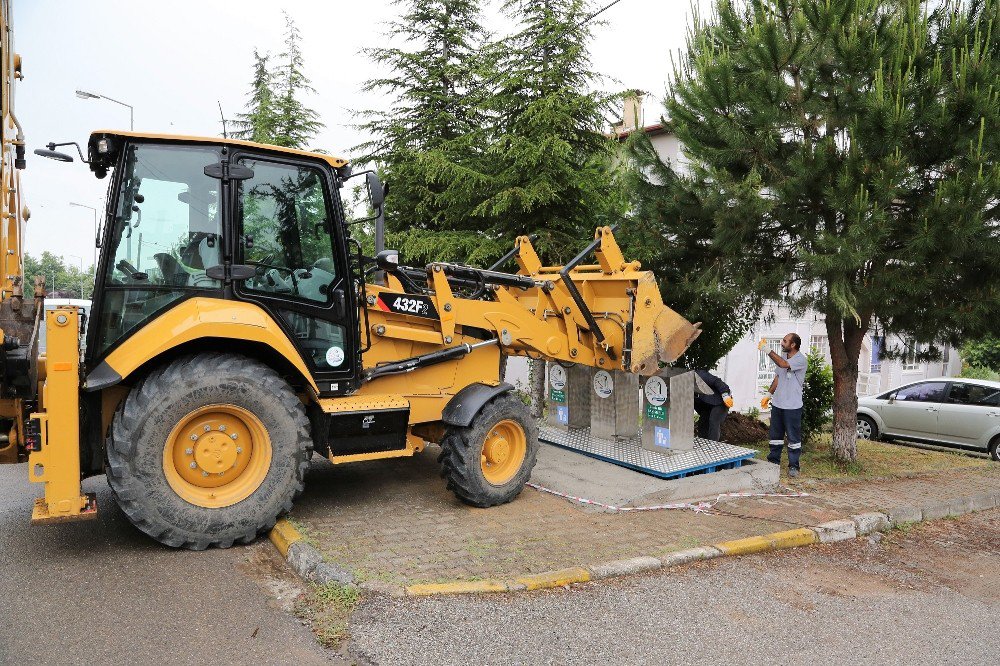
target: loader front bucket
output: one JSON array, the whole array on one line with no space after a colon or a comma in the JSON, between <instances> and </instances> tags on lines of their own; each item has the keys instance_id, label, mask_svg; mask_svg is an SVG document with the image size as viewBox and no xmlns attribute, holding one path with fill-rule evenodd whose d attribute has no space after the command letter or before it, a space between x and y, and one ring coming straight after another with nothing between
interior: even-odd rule
<instances>
[{"instance_id":1,"label":"loader front bucket","mask_svg":"<svg viewBox=\"0 0 1000 666\"><path fill-rule=\"evenodd\" d=\"M658 287L652 273L647 273L638 283L635 311L633 318L633 330L631 364L631 372L636 374L651 375L658 371L660 363L671 363L681 356L701 333L700 322L692 324L675 311L663 304Z\"/></svg>"}]
</instances>

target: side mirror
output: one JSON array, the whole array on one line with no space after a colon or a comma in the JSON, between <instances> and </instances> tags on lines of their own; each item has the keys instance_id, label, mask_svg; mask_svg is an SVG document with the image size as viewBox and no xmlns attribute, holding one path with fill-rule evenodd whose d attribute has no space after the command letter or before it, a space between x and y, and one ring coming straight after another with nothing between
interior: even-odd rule
<instances>
[{"instance_id":1,"label":"side mirror","mask_svg":"<svg viewBox=\"0 0 1000 666\"><path fill-rule=\"evenodd\" d=\"M398 250L389 249L380 251L376 256L375 259L376 264L379 269L388 272L394 272L397 270L399 263L399 254Z\"/></svg>"},{"instance_id":2,"label":"side mirror","mask_svg":"<svg viewBox=\"0 0 1000 666\"><path fill-rule=\"evenodd\" d=\"M366 180L370 198L373 208L379 210L382 208L387 190L382 184L377 174L369 171L366 175Z\"/></svg>"},{"instance_id":3,"label":"side mirror","mask_svg":"<svg viewBox=\"0 0 1000 666\"><path fill-rule=\"evenodd\" d=\"M887 400L888 404L893 404L893 401L894 403L896 397L896 393L894 392L888 396Z\"/></svg>"},{"instance_id":4,"label":"side mirror","mask_svg":"<svg viewBox=\"0 0 1000 666\"><path fill-rule=\"evenodd\" d=\"M73 162L74 158L67 154L53 150L41 149L35 149L33 154L63 162Z\"/></svg>"}]
</instances>

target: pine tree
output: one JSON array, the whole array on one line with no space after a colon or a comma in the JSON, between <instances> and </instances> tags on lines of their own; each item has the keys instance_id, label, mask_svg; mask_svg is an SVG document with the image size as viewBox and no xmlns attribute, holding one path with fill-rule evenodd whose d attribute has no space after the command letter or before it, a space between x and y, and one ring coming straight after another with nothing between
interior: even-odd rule
<instances>
[{"instance_id":1,"label":"pine tree","mask_svg":"<svg viewBox=\"0 0 1000 666\"><path fill-rule=\"evenodd\" d=\"M504 11L520 21L520 30L496 48L495 83L488 105L495 118L497 135L490 147L489 164L491 180L486 200L477 208L476 214L493 220L493 226L501 235L509 237L530 233L539 233L538 249L552 261L562 261L572 257L597 226L613 222L626 208L612 169L616 144L604 134L604 112L610 108L611 97L590 90L597 78L592 69L587 46L592 35L588 22L587 3L583 0L508 0Z\"/></svg>"},{"instance_id":2,"label":"pine tree","mask_svg":"<svg viewBox=\"0 0 1000 666\"><path fill-rule=\"evenodd\" d=\"M276 118L275 123L275 145L301 149L305 149L310 141L324 126L319 120L318 113L307 107L299 97L306 94L315 93L310 80L304 73L304 62L300 47L301 35L293 20L287 13L283 12L286 28L284 44L286 49L279 55L280 63L273 73Z\"/></svg>"},{"instance_id":3,"label":"pine tree","mask_svg":"<svg viewBox=\"0 0 1000 666\"><path fill-rule=\"evenodd\" d=\"M389 70L389 75L368 80L363 90L387 95L392 101L389 109L359 113L367 120L358 127L373 137L354 149L362 153L356 161L377 164L393 190L386 208L386 226L392 241L405 248L408 262L458 258L477 263L505 252L507 243L483 233L483 220L472 217L472 209L478 204L485 177L480 168L487 140L486 118L481 105L480 56L485 33L479 21L480 9L478 0L397 0L395 4L404 8L399 19L388 24L386 39L407 45L403 47L376 47L365 50L372 61Z\"/></svg>"},{"instance_id":4,"label":"pine tree","mask_svg":"<svg viewBox=\"0 0 1000 666\"><path fill-rule=\"evenodd\" d=\"M623 238L627 256L637 259L657 276L665 303L691 320L702 322L702 334L676 363L691 368L713 368L758 321L763 299L760 295L744 291L735 282L729 259L719 247L712 243L714 227L710 212L699 198L697 192L687 189L674 171L677 165L664 162L656 152L648 136L642 131L631 133L626 144L626 155L630 163L625 179L633 200L630 217L639 223L629 225L629 234Z\"/></svg>"},{"instance_id":5,"label":"pine tree","mask_svg":"<svg viewBox=\"0 0 1000 666\"><path fill-rule=\"evenodd\" d=\"M300 96L315 92L304 72L304 63L300 47L301 35L288 13L283 13L286 26L284 43L285 49L278 57L278 64L272 68L274 61L269 53L260 54L259 50L254 49L254 72L246 111L237 115L235 138L286 147L305 149L310 141L323 126L316 112L305 105Z\"/></svg>"},{"instance_id":6,"label":"pine tree","mask_svg":"<svg viewBox=\"0 0 1000 666\"><path fill-rule=\"evenodd\" d=\"M238 114L236 122L237 130L232 133L234 138L275 145L277 133L277 113L273 87L273 76L269 68L270 55L266 54L262 55L254 48L254 73L246 112Z\"/></svg>"},{"instance_id":7,"label":"pine tree","mask_svg":"<svg viewBox=\"0 0 1000 666\"><path fill-rule=\"evenodd\" d=\"M995 332L1000 321L1000 237L1000 166L998 162L1000 24L996 0L921 2L917 0L718 0L708 21L696 20L675 75L666 109L690 162L670 197L689 197L699 211L690 217L711 225L711 244L720 253L726 276L748 294L785 299L797 309L813 308L825 316L834 376L834 452L842 461L856 458L855 412L859 353L864 337L873 327L922 342L945 341ZM711 278L708 265L699 277Z\"/></svg>"}]
</instances>

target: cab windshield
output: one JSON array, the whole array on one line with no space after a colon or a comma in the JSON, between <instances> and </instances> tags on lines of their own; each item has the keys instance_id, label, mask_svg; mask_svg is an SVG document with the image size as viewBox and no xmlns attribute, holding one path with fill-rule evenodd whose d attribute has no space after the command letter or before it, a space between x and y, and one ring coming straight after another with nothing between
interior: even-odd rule
<instances>
[{"instance_id":1,"label":"cab windshield","mask_svg":"<svg viewBox=\"0 0 1000 666\"><path fill-rule=\"evenodd\" d=\"M221 288L220 282L207 276L206 269L222 263L221 210L219 204L219 180L204 175L204 166L220 162L220 151L215 147L133 144L126 148L120 189L112 210L106 252L110 255L105 267L105 294L101 309L102 325L98 347L101 354L125 335L192 291Z\"/></svg>"}]
</instances>

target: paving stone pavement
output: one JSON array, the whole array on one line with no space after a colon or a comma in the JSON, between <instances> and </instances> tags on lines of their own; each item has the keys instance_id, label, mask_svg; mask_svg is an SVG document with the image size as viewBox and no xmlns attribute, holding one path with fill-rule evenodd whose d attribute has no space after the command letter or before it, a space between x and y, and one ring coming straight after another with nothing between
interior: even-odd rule
<instances>
[{"instance_id":1,"label":"paving stone pavement","mask_svg":"<svg viewBox=\"0 0 1000 666\"><path fill-rule=\"evenodd\" d=\"M436 460L437 446L412 458L334 466L317 456L306 479L306 491L289 517L309 541L319 548L326 560L353 572L357 580L380 581L399 585L515 576L572 566L585 566L634 556L663 556L673 551L801 526L810 526L864 511L885 511L901 506L940 503L959 497L996 492L1000 485L1000 465L896 480L798 484L794 488L812 494L803 498L727 498L718 505L719 512L712 515L685 510L626 513L603 512L527 488L513 503L483 510L463 505L447 490Z\"/></svg>"}]
</instances>

